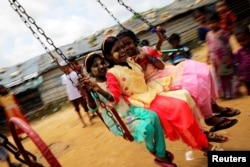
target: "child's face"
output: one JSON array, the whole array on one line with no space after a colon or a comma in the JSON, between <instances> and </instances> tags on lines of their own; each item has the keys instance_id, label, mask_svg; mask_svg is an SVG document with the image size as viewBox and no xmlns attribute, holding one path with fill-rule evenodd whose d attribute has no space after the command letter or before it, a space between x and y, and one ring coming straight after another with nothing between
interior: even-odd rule
<instances>
[{"instance_id":1,"label":"child's face","mask_svg":"<svg viewBox=\"0 0 250 167\"><path fill-rule=\"evenodd\" d=\"M216 5L216 12L220 14L222 14L226 12L227 12L228 8L226 4L224 3L226 2L218 2Z\"/></svg>"},{"instance_id":2,"label":"child's face","mask_svg":"<svg viewBox=\"0 0 250 167\"><path fill-rule=\"evenodd\" d=\"M205 18L205 14L200 12L198 14L197 12L194 16L195 20L200 23L205 23L206 19Z\"/></svg>"},{"instance_id":3,"label":"child's face","mask_svg":"<svg viewBox=\"0 0 250 167\"><path fill-rule=\"evenodd\" d=\"M172 46L174 48L178 48L180 45L180 40L174 39L170 40L169 42Z\"/></svg>"},{"instance_id":4,"label":"child's face","mask_svg":"<svg viewBox=\"0 0 250 167\"><path fill-rule=\"evenodd\" d=\"M236 38L236 39L241 46L244 47L250 46L250 35L240 34L239 34L235 36Z\"/></svg>"},{"instance_id":5,"label":"child's face","mask_svg":"<svg viewBox=\"0 0 250 167\"><path fill-rule=\"evenodd\" d=\"M212 20L210 21L208 21L208 25L209 29L214 30L219 30L220 29L220 25L218 21Z\"/></svg>"},{"instance_id":6,"label":"child's face","mask_svg":"<svg viewBox=\"0 0 250 167\"><path fill-rule=\"evenodd\" d=\"M119 41L116 41L112 48L111 53L111 58L115 64L122 64L126 62L128 57L129 57L129 54L128 54L124 45L121 41L117 40Z\"/></svg>"},{"instance_id":7,"label":"child's face","mask_svg":"<svg viewBox=\"0 0 250 167\"><path fill-rule=\"evenodd\" d=\"M70 68L67 64L66 66L62 66L62 70L66 73L69 73L70 72Z\"/></svg>"},{"instance_id":8,"label":"child's face","mask_svg":"<svg viewBox=\"0 0 250 167\"><path fill-rule=\"evenodd\" d=\"M94 60L93 64L91 66L91 75L92 73L93 77L97 78L95 77L102 77L106 75L107 69L107 64L104 59L100 57L96 57Z\"/></svg>"},{"instance_id":9,"label":"child's face","mask_svg":"<svg viewBox=\"0 0 250 167\"><path fill-rule=\"evenodd\" d=\"M124 46L126 51L126 54L130 57L131 57L137 54L136 51L137 46L136 45L134 41L134 40L127 36L125 36L120 39Z\"/></svg>"}]
</instances>

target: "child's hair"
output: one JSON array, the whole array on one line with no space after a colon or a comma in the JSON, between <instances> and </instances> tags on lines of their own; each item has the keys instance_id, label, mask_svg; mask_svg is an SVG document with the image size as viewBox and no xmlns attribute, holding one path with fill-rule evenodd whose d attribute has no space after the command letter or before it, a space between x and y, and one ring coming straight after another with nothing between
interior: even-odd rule
<instances>
[{"instance_id":1,"label":"child's hair","mask_svg":"<svg viewBox=\"0 0 250 167\"><path fill-rule=\"evenodd\" d=\"M215 21L219 22L220 20L220 18L217 12L213 12L213 13L208 14L206 18L206 19L209 23L211 21Z\"/></svg>"},{"instance_id":2,"label":"child's hair","mask_svg":"<svg viewBox=\"0 0 250 167\"><path fill-rule=\"evenodd\" d=\"M127 36L128 37L129 37L133 40L136 45L140 44L139 43L139 40L136 36L134 32L128 29L124 29L122 30L115 36L119 39Z\"/></svg>"},{"instance_id":3,"label":"child's hair","mask_svg":"<svg viewBox=\"0 0 250 167\"><path fill-rule=\"evenodd\" d=\"M119 39L113 36L109 36L109 37L105 39L102 43L102 47L101 47L104 58L109 62L109 67L113 67L114 66L114 62L110 59L111 53L111 51L116 41L117 42L118 40Z\"/></svg>"},{"instance_id":4,"label":"child's hair","mask_svg":"<svg viewBox=\"0 0 250 167\"><path fill-rule=\"evenodd\" d=\"M72 63L75 62L76 58L75 56L69 56L68 59L68 61Z\"/></svg>"},{"instance_id":5,"label":"child's hair","mask_svg":"<svg viewBox=\"0 0 250 167\"><path fill-rule=\"evenodd\" d=\"M179 34L175 33L174 33L170 35L168 39L169 43L170 42L174 40L180 40L181 38Z\"/></svg>"},{"instance_id":6,"label":"child's hair","mask_svg":"<svg viewBox=\"0 0 250 167\"><path fill-rule=\"evenodd\" d=\"M149 46L150 44L149 40L145 39L140 42L140 46Z\"/></svg>"},{"instance_id":7,"label":"child's hair","mask_svg":"<svg viewBox=\"0 0 250 167\"><path fill-rule=\"evenodd\" d=\"M103 56L97 53L93 52L89 54L88 54L85 59L84 61L84 65L87 72L90 73L91 73L91 67L94 62L95 58L100 57L98 58L103 58Z\"/></svg>"},{"instance_id":8,"label":"child's hair","mask_svg":"<svg viewBox=\"0 0 250 167\"><path fill-rule=\"evenodd\" d=\"M243 34L244 35L248 35L249 36L250 35L250 31L248 27L249 26L243 25L239 26L237 26L234 30L234 35L239 35Z\"/></svg>"},{"instance_id":9,"label":"child's hair","mask_svg":"<svg viewBox=\"0 0 250 167\"><path fill-rule=\"evenodd\" d=\"M201 13L202 14L206 15L208 13L206 9L204 8L206 7L200 7L196 9L193 11L193 17L196 17L196 15Z\"/></svg>"}]
</instances>

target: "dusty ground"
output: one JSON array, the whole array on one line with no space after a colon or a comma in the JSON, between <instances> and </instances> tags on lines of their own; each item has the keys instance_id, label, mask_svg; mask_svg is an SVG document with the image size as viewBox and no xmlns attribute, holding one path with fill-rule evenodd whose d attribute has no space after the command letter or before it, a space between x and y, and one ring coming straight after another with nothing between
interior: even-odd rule
<instances>
[{"instance_id":1,"label":"dusty ground","mask_svg":"<svg viewBox=\"0 0 250 167\"><path fill-rule=\"evenodd\" d=\"M139 144L127 141L121 137L117 137L110 133L102 123L98 117L94 119L95 124L94 125L83 128L72 107L68 105L58 112L54 114L32 123L32 127L50 147L52 151L63 167L118 167L151 167L156 166L153 161L153 157L147 152L143 144ZM246 96L244 86L241 91L244 95L240 98L228 101L217 100L220 105L237 108L242 111L241 115L235 117L240 121L237 125L229 129L217 132L230 138L229 142L222 144L215 144L227 150L250 150L249 138L250 138L249 126L250 116L250 96ZM175 156L175 161L179 167L207 167L207 159L200 151L194 151L194 159L188 162L185 158L185 153L192 150L179 141L177 142L173 142L166 140L167 144L167 148L173 152ZM35 154L42 163L47 166L37 149L32 143L30 139L27 139L22 142L26 149ZM206 48L204 46L194 50L194 58L204 62L205 60L204 56L206 52ZM6 167L6 164L0 162L0 167ZM11 141L13 139L9 137Z\"/></svg>"}]
</instances>

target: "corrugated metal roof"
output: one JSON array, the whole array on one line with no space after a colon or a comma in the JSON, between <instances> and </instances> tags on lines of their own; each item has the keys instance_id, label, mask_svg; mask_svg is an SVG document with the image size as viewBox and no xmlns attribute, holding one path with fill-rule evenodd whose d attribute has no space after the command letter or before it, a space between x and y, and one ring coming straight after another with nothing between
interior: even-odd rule
<instances>
[{"instance_id":1,"label":"corrugated metal roof","mask_svg":"<svg viewBox=\"0 0 250 167\"><path fill-rule=\"evenodd\" d=\"M41 74L50 70L57 67L56 63L53 63L51 56L46 53L41 55L40 55L28 60L22 64L9 67L4 73L0 73L0 83L8 87L12 87L12 86L20 84L30 79L37 77ZM204 5L210 4L215 2L217 0L190 0L188 1L177 1L169 5L156 10L152 10L142 13L143 16L149 20L147 21L152 21L152 25L158 25L172 18L189 10L197 8ZM109 33L114 35L118 33L122 28L118 25L113 25L115 26L108 27L86 37L77 39L74 43L59 47L63 53L68 57L67 52L70 47L73 51L74 56L79 57L87 54L90 52L100 50L101 44L105 36ZM134 30L137 33L148 30L148 28L141 20L137 19L132 19L132 18L122 23L126 28ZM53 55L58 58L59 62L61 60L60 56L56 52L52 52ZM20 73L16 76L11 77L11 74L16 73Z\"/></svg>"}]
</instances>

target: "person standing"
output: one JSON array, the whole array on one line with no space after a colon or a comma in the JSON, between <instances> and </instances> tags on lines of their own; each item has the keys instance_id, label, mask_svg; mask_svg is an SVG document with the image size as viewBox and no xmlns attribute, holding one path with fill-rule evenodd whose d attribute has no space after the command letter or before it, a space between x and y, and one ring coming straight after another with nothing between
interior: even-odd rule
<instances>
[{"instance_id":1,"label":"person standing","mask_svg":"<svg viewBox=\"0 0 250 167\"><path fill-rule=\"evenodd\" d=\"M21 106L19 104L18 100L17 100L15 95L11 92L9 92L7 88L3 85L0 85L0 106L4 108L5 115L7 120L9 121L12 117L16 117L20 119L28 124L29 124L28 120L27 119L24 115ZM23 130L18 127L16 127L16 131L21 140L22 139L21 134L25 133L24 132Z\"/></svg>"},{"instance_id":2,"label":"person standing","mask_svg":"<svg viewBox=\"0 0 250 167\"><path fill-rule=\"evenodd\" d=\"M86 113L90 123L91 126L93 123L91 119L89 114L87 105L86 100L85 100L83 95L82 94L84 93L83 90L78 89L78 80L79 78L77 73L71 68L69 67L71 66L64 61L63 61L59 63L59 64L64 73L66 73L61 76L61 80L62 84L66 86L66 90L68 98L69 101L73 104L74 108L78 115L83 125L84 128L85 126L86 128L87 124L84 120L80 112L80 106L79 108L80 103Z\"/></svg>"}]
</instances>

